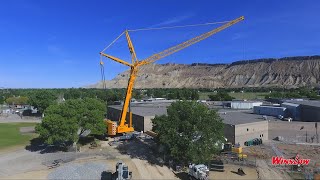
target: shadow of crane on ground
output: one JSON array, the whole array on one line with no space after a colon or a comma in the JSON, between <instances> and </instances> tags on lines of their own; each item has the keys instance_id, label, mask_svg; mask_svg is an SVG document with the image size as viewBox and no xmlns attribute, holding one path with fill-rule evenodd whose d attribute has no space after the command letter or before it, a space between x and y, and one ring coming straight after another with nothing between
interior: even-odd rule
<instances>
[{"instance_id":1,"label":"shadow of crane on ground","mask_svg":"<svg viewBox=\"0 0 320 180\"><path fill-rule=\"evenodd\" d=\"M132 158L142 159L143 160L147 160L149 164L162 166L165 165L164 162L157 152L157 145L151 139L147 140L134 139L132 140L124 141L123 143L118 145L116 148L117 149L118 149L121 154L128 155Z\"/></svg>"}]
</instances>

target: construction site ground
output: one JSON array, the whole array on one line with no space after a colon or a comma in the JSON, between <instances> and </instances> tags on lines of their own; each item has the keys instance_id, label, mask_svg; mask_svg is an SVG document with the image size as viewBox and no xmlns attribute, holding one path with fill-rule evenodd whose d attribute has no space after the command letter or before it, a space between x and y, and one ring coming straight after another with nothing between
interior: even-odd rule
<instances>
[{"instance_id":1,"label":"construction site ground","mask_svg":"<svg viewBox=\"0 0 320 180\"><path fill-rule=\"evenodd\" d=\"M58 168L49 168L48 166L53 160L60 159L64 160L60 163L60 167L63 167L74 164L81 164L89 162L94 162L106 164L109 169L105 170L109 172L114 172L116 163L121 160L127 164L133 175L133 179L187 179L187 173L176 173L171 169L166 166L162 165L161 160L154 155L154 152L148 142L135 139L135 140L124 142L116 146L110 146L107 141L100 141L98 148L89 148L89 144L82 147L80 152L60 152L42 153L38 148L27 148L23 146L19 146L9 149L4 149L0 151L0 179L47 179L48 175ZM319 146L287 144L279 142L271 141L264 144L265 145L245 147L243 152L248 155L248 161L254 162L255 166L249 166L239 163L228 163L224 165L224 172L210 171L210 179L291 179L286 170L271 165L271 157L276 155L275 151L272 147L274 146L281 153L286 157L294 156L297 152L304 158L310 158L315 168L320 159L318 155L320 152ZM247 175L244 176L237 175L237 170L241 167Z\"/></svg>"}]
</instances>

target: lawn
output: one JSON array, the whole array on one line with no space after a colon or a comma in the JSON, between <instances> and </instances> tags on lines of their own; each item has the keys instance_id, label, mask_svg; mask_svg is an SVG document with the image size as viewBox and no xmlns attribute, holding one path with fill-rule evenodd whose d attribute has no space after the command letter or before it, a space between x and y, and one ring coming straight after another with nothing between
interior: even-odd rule
<instances>
[{"instance_id":1,"label":"lawn","mask_svg":"<svg viewBox=\"0 0 320 180\"><path fill-rule=\"evenodd\" d=\"M263 92L245 92L243 93L237 92L233 93L229 93L229 95L237 99L245 99L249 100L256 99L263 99L266 97L264 96L268 94L269 93ZM205 100L209 99L208 95L213 94L217 94L213 92L200 92L199 95L199 99L203 100L204 98Z\"/></svg>"},{"instance_id":2,"label":"lawn","mask_svg":"<svg viewBox=\"0 0 320 180\"><path fill-rule=\"evenodd\" d=\"M35 135L30 134L22 135L19 130L21 126L22 127L34 126L37 124L35 123L0 123L0 149L4 149L10 147L20 145L24 145L28 144L31 139L35 137Z\"/></svg>"}]
</instances>

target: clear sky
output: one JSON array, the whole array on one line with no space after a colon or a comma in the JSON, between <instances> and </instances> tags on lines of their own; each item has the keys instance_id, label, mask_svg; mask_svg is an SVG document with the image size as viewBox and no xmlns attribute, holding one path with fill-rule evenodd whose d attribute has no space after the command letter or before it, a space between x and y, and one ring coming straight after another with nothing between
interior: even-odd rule
<instances>
[{"instance_id":1,"label":"clear sky","mask_svg":"<svg viewBox=\"0 0 320 180\"><path fill-rule=\"evenodd\" d=\"M99 52L111 42L122 32L126 29L169 26L204 23L231 20L244 14L245 20L201 42L157 62L158 63L185 63L189 64L194 62L211 63L229 63L237 60L276 57L319 54L320 46L320 1L314 0L247 0L243 1L235 0L203 0L199 1L187 0L130 0L126 1L122 0L113 1L101 0L12 0L0 2L0 87L27 88L79 87L98 82L101 78L99 63ZM217 27L219 25L213 25L202 27L193 27L178 29L132 32L131 34L138 58L142 59L171 46ZM113 46L105 52L130 61L125 39L121 39ZM111 79L128 68L104 58L106 78Z\"/></svg>"}]
</instances>

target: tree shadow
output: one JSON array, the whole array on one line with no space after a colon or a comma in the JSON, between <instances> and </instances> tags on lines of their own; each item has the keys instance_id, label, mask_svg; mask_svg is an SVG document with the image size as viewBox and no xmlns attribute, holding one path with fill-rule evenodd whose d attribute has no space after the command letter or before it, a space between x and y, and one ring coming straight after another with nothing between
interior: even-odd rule
<instances>
[{"instance_id":1,"label":"tree shadow","mask_svg":"<svg viewBox=\"0 0 320 180\"><path fill-rule=\"evenodd\" d=\"M95 139L95 137L93 136L88 136L84 137L79 137L78 143L83 146L84 145L86 145L94 141Z\"/></svg>"},{"instance_id":2,"label":"tree shadow","mask_svg":"<svg viewBox=\"0 0 320 180\"><path fill-rule=\"evenodd\" d=\"M189 178L188 173L184 172L177 172L179 173L174 173L176 177L182 180L189 180Z\"/></svg>"},{"instance_id":3,"label":"tree shadow","mask_svg":"<svg viewBox=\"0 0 320 180\"><path fill-rule=\"evenodd\" d=\"M151 139L144 139L143 141L135 138L127 141L123 141L123 143L119 144L116 148L121 154L128 155L132 158L142 159L143 160L147 160L149 164L156 165L162 166L165 165L164 162L159 155L159 154L156 149L158 149L156 143Z\"/></svg>"},{"instance_id":4,"label":"tree shadow","mask_svg":"<svg viewBox=\"0 0 320 180\"><path fill-rule=\"evenodd\" d=\"M104 171L101 173L101 180L113 180L113 173L112 172Z\"/></svg>"},{"instance_id":5,"label":"tree shadow","mask_svg":"<svg viewBox=\"0 0 320 180\"><path fill-rule=\"evenodd\" d=\"M33 152L39 152L40 154L51 153L59 152L63 151L64 152L68 151L68 145L70 145L70 143L66 143L62 145L49 145L45 143L43 139L39 138L35 138L30 140L30 144L26 146L25 147L26 150Z\"/></svg>"},{"instance_id":6,"label":"tree shadow","mask_svg":"<svg viewBox=\"0 0 320 180\"><path fill-rule=\"evenodd\" d=\"M34 138L30 140L30 144L25 147L26 150L33 152L40 151L44 150L47 146L44 142L44 140L40 138Z\"/></svg>"}]
</instances>

